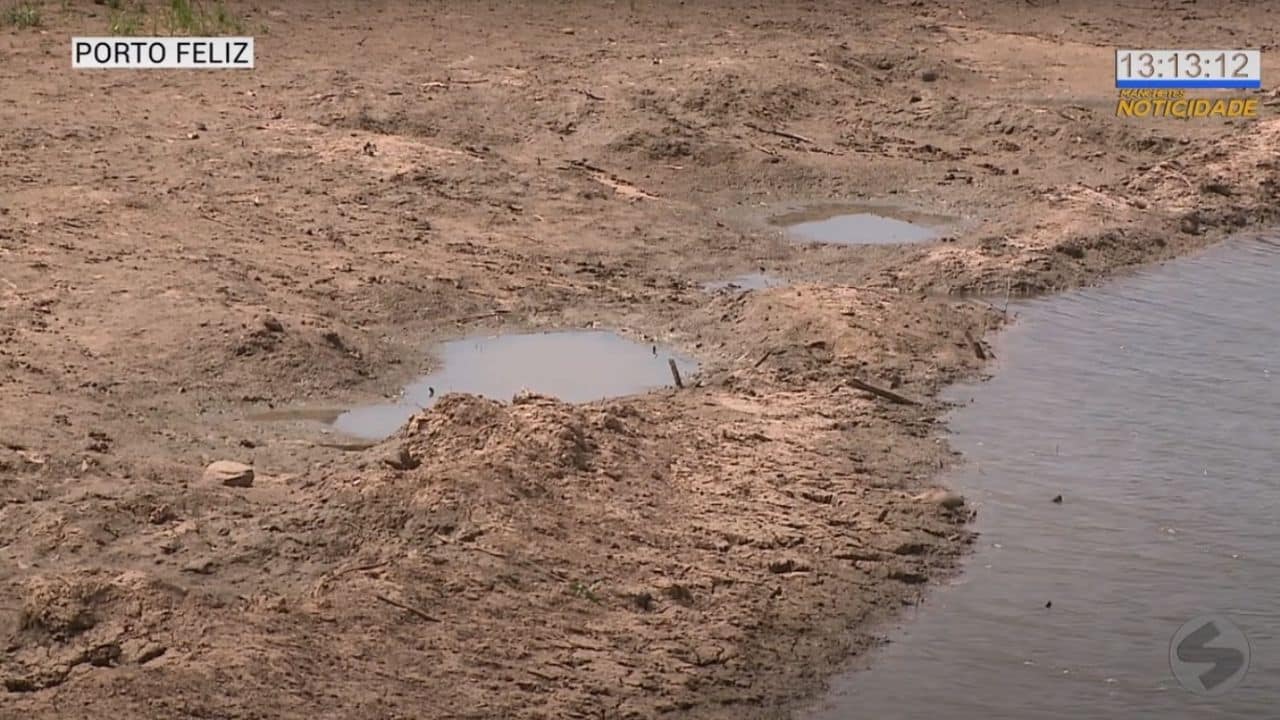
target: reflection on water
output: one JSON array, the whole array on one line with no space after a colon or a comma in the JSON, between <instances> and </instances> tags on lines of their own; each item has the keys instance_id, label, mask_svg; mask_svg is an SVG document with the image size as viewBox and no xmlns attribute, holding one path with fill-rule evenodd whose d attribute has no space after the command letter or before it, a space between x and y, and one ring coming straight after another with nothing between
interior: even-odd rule
<instances>
[{"instance_id":1,"label":"reflection on water","mask_svg":"<svg viewBox=\"0 0 1280 720\"><path fill-rule=\"evenodd\" d=\"M889 244L920 242L936 239L939 233L933 228L861 209L850 213L851 208L838 211L817 211L776 218L775 222L784 226L788 234L799 240L818 243L846 245Z\"/></svg>"},{"instance_id":2,"label":"reflection on water","mask_svg":"<svg viewBox=\"0 0 1280 720\"><path fill-rule=\"evenodd\" d=\"M952 399L976 401L951 417L955 445L969 461L948 480L979 505L980 547L953 586L937 589L888 646L865 659L871 668L842 675L809 718L920 718L936 713L949 720L1105 718L1273 718L1280 687L1280 423L1280 243L1242 239L1105 286L1022 304L1019 322L1000 338L1002 365L989 383L957 389ZM1249 673L1240 686L1220 697L1195 696L1178 685L1170 669L1169 641L1185 620L1209 611L1224 614L1246 633L1253 649Z\"/></svg>"},{"instance_id":3,"label":"reflection on water","mask_svg":"<svg viewBox=\"0 0 1280 720\"><path fill-rule=\"evenodd\" d=\"M708 282L703 285L703 290L709 292L717 292L725 289L740 291L765 289L784 286L788 283L785 279L763 272L745 274L726 280Z\"/></svg>"}]
</instances>

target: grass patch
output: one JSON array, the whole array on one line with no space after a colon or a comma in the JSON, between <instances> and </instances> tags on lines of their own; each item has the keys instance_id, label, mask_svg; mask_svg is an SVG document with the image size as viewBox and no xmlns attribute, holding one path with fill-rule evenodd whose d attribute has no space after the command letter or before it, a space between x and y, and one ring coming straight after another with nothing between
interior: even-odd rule
<instances>
[{"instance_id":1,"label":"grass patch","mask_svg":"<svg viewBox=\"0 0 1280 720\"><path fill-rule=\"evenodd\" d=\"M588 585L576 580L569 588L570 594L579 599L584 599L596 604L600 604L601 600L596 591L597 587L601 584L601 581L594 582Z\"/></svg>"},{"instance_id":2,"label":"grass patch","mask_svg":"<svg viewBox=\"0 0 1280 720\"><path fill-rule=\"evenodd\" d=\"M141 7L129 8L124 8L119 0L110 3L112 10L109 23L109 34L115 36L130 36L142 34L145 28L146 13Z\"/></svg>"},{"instance_id":3,"label":"grass patch","mask_svg":"<svg viewBox=\"0 0 1280 720\"><path fill-rule=\"evenodd\" d=\"M154 8L139 0L129 4L121 0L111 0L112 11L109 29L112 35L138 35L144 33L156 36L205 36L244 35L246 23L220 0L205 3L201 0L170 0Z\"/></svg>"},{"instance_id":4,"label":"grass patch","mask_svg":"<svg viewBox=\"0 0 1280 720\"><path fill-rule=\"evenodd\" d=\"M12 26L20 29L40 26L42 22L40 8L38 4L31 2L19 2L6 8L0 16L0 25Z\"/></svg>"}]
</instances>

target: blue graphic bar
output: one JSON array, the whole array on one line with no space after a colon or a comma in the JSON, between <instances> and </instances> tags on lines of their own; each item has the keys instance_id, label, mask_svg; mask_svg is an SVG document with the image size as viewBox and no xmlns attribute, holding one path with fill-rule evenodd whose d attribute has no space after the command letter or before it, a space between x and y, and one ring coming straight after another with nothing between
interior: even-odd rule
<instances>
[{"instance_id":1,"label":"blue graphic bar","mask_svg":"<svg viewBox=\"0 0 1280 720\"><path fill-rule=\"evenodd\" d=\"M1189 89L1261 89L1261 78L1257 79L1116 79L1116 89L1154 89L1158 88Z\"/></svg>"}]
</instances>

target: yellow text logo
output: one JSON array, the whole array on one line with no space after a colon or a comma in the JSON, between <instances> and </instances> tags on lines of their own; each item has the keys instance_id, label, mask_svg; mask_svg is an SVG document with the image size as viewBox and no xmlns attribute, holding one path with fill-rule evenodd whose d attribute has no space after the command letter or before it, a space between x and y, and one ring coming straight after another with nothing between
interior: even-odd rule
<instances>
[{"instance_id":1,"label":"yellow text logo","mask_svg":"<svg viewBox=\"0 0 1280 720\"><path fill-rule=\"evenodd\" d=\"M1254 98L1217 99L1197 98L1189 98L1175 90L1161 95L1121 94L1116 107L1116 117L1169 117L1182 119L1219 117L1228 118L1247 118L1258 117L1258 100Z\"/></svg>"}]
</instances>

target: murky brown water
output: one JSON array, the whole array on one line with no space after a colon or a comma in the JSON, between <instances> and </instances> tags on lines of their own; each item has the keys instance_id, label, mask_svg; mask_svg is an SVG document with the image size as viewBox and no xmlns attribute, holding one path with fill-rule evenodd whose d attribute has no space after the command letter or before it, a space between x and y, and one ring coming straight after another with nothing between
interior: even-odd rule
<instances>
[{"instance_id":1,"label":"murky brown water","mask_svg":"<svg viewBox=\"0 0 1280 720\"><path fill-rule=\"evenodd\" d=\"M466 392L508 402L520 390L528 390L576 403L634 394L674 384L667 359L674 359L685 380L697 370L696 362L662 348L632 341L610 332L586 330L473 337L441 344L436 352L441 369L409 383L398 402L358 407L339 414L333 423L334 429L355 437L381 439L396 431L414 414L448 392Z\"/></svg>"},{"instance_id":2,"label":"murky brown water","mask_svg":"<svg viewBox=\"0 0 1280 720\"><path fill-rule=\"evenodd\" d=\"M996 344L1001 361L993 380L952 393L969 404L952 416L953 441L969 461L947 481L979 505L980 547L953 586L935 589L885 646L862 660L871 666L840 677L819 707L800 716L815 720L941 717L950 720L1106 718L1259 718L1280 716L1280 309L1280 241L1238 240L1109 285L1020 305L1020 319ZM1183 622L1204 613L1221 613L1245 632L1252 650L1248 673L1239 685L1217 698L1193 694L1179 685L1171 671L1170 640Z\"/></svg>"}]
</instances>

